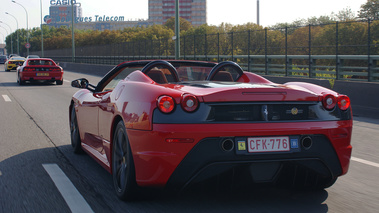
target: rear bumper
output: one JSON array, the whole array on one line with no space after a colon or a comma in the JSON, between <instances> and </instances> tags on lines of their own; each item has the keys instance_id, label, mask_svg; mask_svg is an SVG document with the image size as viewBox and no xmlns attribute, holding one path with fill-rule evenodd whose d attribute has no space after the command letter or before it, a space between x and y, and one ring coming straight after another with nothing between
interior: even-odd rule
<instances>
[{"instance_id":1,"label":"rear bumper","mask_svg":"<svg viewBox=\"0 0 379 213\"><path fill-rule=\"evenodd\" d=\"M182 161L172 174L167 184L167 188L180 189L192 183L196 183L221 174L232 171L235 174L241 174L246 177L237 177L234 179L248 179L252 182L260 183L261 182L275 182L279 176L293 177L300 174L284 174L287 173L294 173L287 168L294 167L300 167L313 172L313 176L317 175L322 178L336 178L342 174L342 168L338 158L332 146L325 136L319 135L310 135L314 141L314 145L306 151L303 147L299 152L292 153L262 154L236 155L235 150L229 151L225 151L221 149L221 144L224 138L207 138L198 143Z\"/></svg>"},{"instance_id":2,"label":"rear bumper","mask_svg":"<svg viewBox=\"0 0 379 213\"><path fill-rule=\"evenodd\" d=\"M17 66L15 65L7 65L6 69L9 70L16 70L17 68Z\"/></svg>"},{"instance_id":3,"label":"rear bumper","mask_svg":"<svg viewBox=\"0 0 379 213\"><path fill-rule=\"evenodd\" d=\"M33 72L21 72L20 75L21 80L24 81L44 80L58 80L62 81L63 79L63 73L61 72L48 72L49 76L37 76L37 73Z\"/></svg>"},{"instance_id":4,"label":"rear bumper","mask_svg":"<svg viewBox=\"0 0 379 213\"><path fill-rule=\"evenodd\" d=\"M135 163L137 183L141 186L165 187L163 186L177 187L182 186L200 177L214 175L221 171L242 165L249 166L253 163L266 162L295 163L309 162L310 168L323 175L335 177L345 174L348 170L352 148L350 143L352 126L352 120L344 121L310 122L275 123L261 124L257 123L251 124L153 124L153 131L127 130ZM241 154L236 151L237 144L232 150L227 151L223 150L220 144L227 137L234 141L238 138L244 138L254 136L300 136L309 135L313 140L313 146L308 149L300 148L298 152L267 154ZM192 143L170 143L165 140L177 138L192 139Z\"/></svg>"}]
</instances>

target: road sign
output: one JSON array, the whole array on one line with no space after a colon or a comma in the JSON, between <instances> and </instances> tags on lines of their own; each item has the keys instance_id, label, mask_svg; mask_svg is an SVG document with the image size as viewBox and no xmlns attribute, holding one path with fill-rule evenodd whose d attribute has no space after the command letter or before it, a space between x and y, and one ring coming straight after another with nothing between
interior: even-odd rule
<instances>
[{"instance_id":1,"label":"road sign","mask_svg":"<svg viewBox=\"0 0 379 213\"><path fill-rule=\"evenodd\" d=\"M30 43L26 43L25 46L28 50L31 46Z\"/></svg>"}]
</instances>

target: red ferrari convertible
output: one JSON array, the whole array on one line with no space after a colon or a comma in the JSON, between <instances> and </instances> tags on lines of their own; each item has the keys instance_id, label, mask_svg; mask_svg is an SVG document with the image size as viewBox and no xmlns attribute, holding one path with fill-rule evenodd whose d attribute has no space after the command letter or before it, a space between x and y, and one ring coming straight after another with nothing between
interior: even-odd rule
<instances>
[{"instance_id":1,"label":"red ferrari convertible","mask_svg":"<svg viewBox=\"0 0 379 213\"><path fill-rule=\"evenodd\" d=\"M63 68L56 64L52 59L46 58L29 58L24 62L22 66L17 67L17 81L20 85L24 85L28 80L29 82L36 81L45 81L56 82L57 85L63 85Z\"/></svg>"},{"instance_id":2,"label":"red ferrari convertible","mask_svg":"<svg viewBox=\"0 0 379 213\"><path fill-rule=\"evenodd\" d=\"M243 71L239 65L233 62L223 62L219 63L192 61L161 61L135 61L122 63L110 71L96 86L91 84L85 79L73 80L72 87L83 88L74 94L69 109L71 143L75 153L86 152L112 174L115 190L120 199L131 200L144 187L183 189L191 184L221 176L228 177L231 184L243 180L254 183L270 182L275 183L289 183L306 188L319 189L331 186L338 177L347 173L351 154L352 113L348 97L317 85L300 82L291 82L284 84L276 84L256 74Z\"/></svg>"}]
</instances>

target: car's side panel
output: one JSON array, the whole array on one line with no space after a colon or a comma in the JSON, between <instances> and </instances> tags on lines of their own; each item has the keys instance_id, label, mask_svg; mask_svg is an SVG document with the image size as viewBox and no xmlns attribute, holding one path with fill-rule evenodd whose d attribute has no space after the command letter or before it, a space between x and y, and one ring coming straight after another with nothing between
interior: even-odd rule
<instances>
[{"instance_id":1,"label":"car's side panel","mask_svg":"<svg viewBox=\"0 0 379 213\"><path fill-rule=\"evenodd\" d=\"M125 123L127 129L152 130L152 115L153 111L156 107L156 101L159 96L164 94L174 96L172 97L177 97L177 103L179 103L182 92L170 89L167 88L154 83L145 83L134 81L127 80L125 81L121 81L118 85L113 91L111 96L111 100L115 103L114 107L116 112L122 116ZM105 139L110 140L110 135ZM145 75L144 74L140 72L141 75Z\"/></svg>"},{"instance_id":2,"label":"car's side panel","mask_svg":"<svg viewBox=\"0 0 379 213\"><path fill-rule=\"evenodd\" d=\"M81 93L77 94L75 106L77 117L78 124L80 131L80 137L82 142L90 146L94 149L101 153L103 149L101 137L99 137L98 126L99 103L100 99L94 95L94 94L87 90L81 90Z\"/></svg>"}]
</instances>

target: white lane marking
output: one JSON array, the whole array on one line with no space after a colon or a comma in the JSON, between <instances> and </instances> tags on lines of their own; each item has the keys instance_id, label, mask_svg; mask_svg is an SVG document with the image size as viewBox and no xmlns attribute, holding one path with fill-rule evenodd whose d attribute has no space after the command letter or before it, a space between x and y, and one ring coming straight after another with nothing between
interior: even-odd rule
<instances>
[{"instance_id":1,"label":"white lane marking","mask_svg":"<svg viewBox=\"0 0 379 213\"><path fill-rule=\"evenodd\" d=\"M377 163L376 163L362 159L354 157L351 157L351 160L362 163L368 165L373 166L379 168L379 164Z\"/></svg>"},{"instance_id":2,"label":"white lane marking","mask_svg":"<svg viewBox=\"0 0 379 213\"><path fill-rule=\"evenodd\" d=\"M7 102L11 102L11 100L8 95L2 95L3 99Z\"/></svg>"},{"instance_id":3,"label":"white lane marking","mask_svg":"<svg viewBox=\"0 0 379 213\"><path fill-rule=\"evenodd\" d=\"M71 81L63 79L65 80L62 81L70 83Z\"/></svg>"},{"instance_id":4,"label":"white lane marking","mask_svg":"<svg viewBox=\"0 0 379 213\"><path fill-rule=\"evenodd\" d=\"M70 209L73 213L78 212L78 213L87 212L93 212L93 211L89 205L82 196L72 183L64 173L59 167L57 164L44 164L42 165L53 181L63 197L68 205Z\"/></svg>"}]
</instances>

